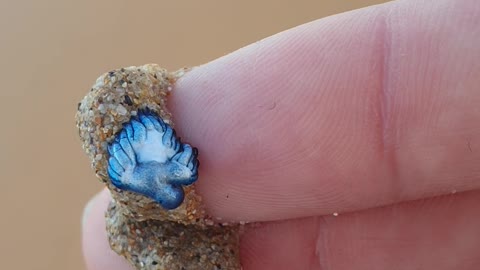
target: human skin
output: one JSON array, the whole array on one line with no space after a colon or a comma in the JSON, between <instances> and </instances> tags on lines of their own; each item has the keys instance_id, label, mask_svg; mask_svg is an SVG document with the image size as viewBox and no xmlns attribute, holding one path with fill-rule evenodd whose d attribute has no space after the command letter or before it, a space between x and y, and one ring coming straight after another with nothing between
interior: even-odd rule
<instances>
[{"instance_id":1,"label":"human skin","mask_svg":"<svg viewBox=\"0 0 480 270\"><path fill-rule=\"evenodd\" d=\"M197 188L210 214L223 220L261 222L258 226L248 229L242 237L241 260L245 270L267 269L477 269L480 264L480 217L477 212L480 200L480 4L477 0L417 1L392 2L326 18L283 32L192 70L178 81L169 102L178 133L188 142L198 147L202 164ZM88 269L131 269L128 263L108 249L103 215L110 197L106 190L92 200L83 225L83 246Z\"/></svg>"}]
</instances>

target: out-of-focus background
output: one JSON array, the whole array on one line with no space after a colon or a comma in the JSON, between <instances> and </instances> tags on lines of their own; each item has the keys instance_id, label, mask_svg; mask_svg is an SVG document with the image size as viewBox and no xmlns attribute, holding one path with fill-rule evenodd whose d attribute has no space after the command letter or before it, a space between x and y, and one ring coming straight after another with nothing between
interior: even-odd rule
<instances>
[{"instance_id":1,"label":"out-of-focus background","mask_svg":"<svg viewBox=\"0 0 480 270\"><path fill-rule=\"evenodd\" d=\"M167 1L163 0L149 1L104 0L98 1L33 0L0 1L0 215L0 269L36 269L40 270L71 269L85 269L80 248L81 213L85 202L102 187L92 172L78 140L74 120L77 104L99 75L113 68L150 63L157 63L171 70L186 66L200 65L258 40L300 24L330 15L386 1L378 0L338 0L292 1L281 0L247 1Z\"/></svg>"}]
</instances>

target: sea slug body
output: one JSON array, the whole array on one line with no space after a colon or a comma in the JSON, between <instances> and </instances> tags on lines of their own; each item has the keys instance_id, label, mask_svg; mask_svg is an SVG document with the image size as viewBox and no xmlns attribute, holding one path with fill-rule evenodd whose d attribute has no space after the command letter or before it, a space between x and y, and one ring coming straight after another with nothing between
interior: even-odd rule
<instances>
[{"instance_id":1,"label":"sea slug body","mask_svg":"<svg viewBox=\"0 0 480 270\"><path fill-rule=\"evenodd\" d=\"M175 131L159 117L147 109L139 112L137 117L131 119L128 123L124 124L121 132L117 134L113 142L109 145L108 150L110 157L108 161L108 174L113 183L117 188L141 194L150 198L157 202L164 208L169 210L177 208L184 201L184 194L183 185L190 185L198 179L198 150L187 144L183 144L176 136Z\"/></svg>"}]
</instances>

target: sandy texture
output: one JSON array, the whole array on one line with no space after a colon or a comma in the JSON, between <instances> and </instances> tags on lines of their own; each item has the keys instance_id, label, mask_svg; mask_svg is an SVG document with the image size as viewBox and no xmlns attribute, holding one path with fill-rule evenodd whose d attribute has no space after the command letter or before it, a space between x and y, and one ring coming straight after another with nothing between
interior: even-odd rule
<instances>
[{"instance_id":1,"label":"sandy texture","mask_svg":"<svg viewBox=\"0 0 480 270\"><path fill-rule=\"evenodd\" d=\"M179 269L186 270L209 269L240 269L238 245L239 243L238 226L208 226L204 228L197 226L185 225L172 221L165 221L149 220L140 222L126 217L121 211L116 203L112 201L107 212L107 224L109 240L114 251L123 256L138 269Z\"/></svg>"},{"instance_id":2,"label":"sandy texture","mask_svg":"<svg viewBox=\"0 0 480 270\"><path fill-rule=\"evenodd\" d=\"M195 194L194 185L185 187L185 200L181 206L173 210L166 210L152 200L141 195L121 190L112 185L107 173L108 157L107 146L122 128L122 124L126 123L142 109L149 108L173 127L171 116L166 107L166 100L176 80L184 71L170 73L156 65L151 64L138 67L129 67L111 71L99 77L90 91L78 105L77 125L84 150L92 161L92 166L98 178L110 189L114 200L107 213L107 229L112 248L127 259L139 269L240 269L238 253L238 226L225 227L215 223L206 215L199 196Z\"/></svg>"}]
</instances>

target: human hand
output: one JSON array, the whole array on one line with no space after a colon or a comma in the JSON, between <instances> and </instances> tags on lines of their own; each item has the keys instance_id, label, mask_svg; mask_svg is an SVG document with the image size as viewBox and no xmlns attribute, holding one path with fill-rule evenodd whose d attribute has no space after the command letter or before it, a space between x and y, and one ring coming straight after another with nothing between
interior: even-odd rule
<instances>
[{"instance_id":1,"label":"human hand","mask_svg":"<svg viewBox=\"0 0 480 270\"><path fill-rule=\"evenodd\" d=\"M186 140L199 148L202 165L197 189L210 213L225 220L262 222L259 226L249 229L242 238L241 249L242 263L245 270L263 269L478 269L480 243L478 206L480 202L480 22L480 3L475 0L440 0L436 1L398 1L325 18L276 35L188 72L177 84L169 103L178 130ZM89 270L131 269L125 261L108 249L103 214L110 196L104 191L92 201L83 226L84 252Z\"/></svg>"}]
</instances>

